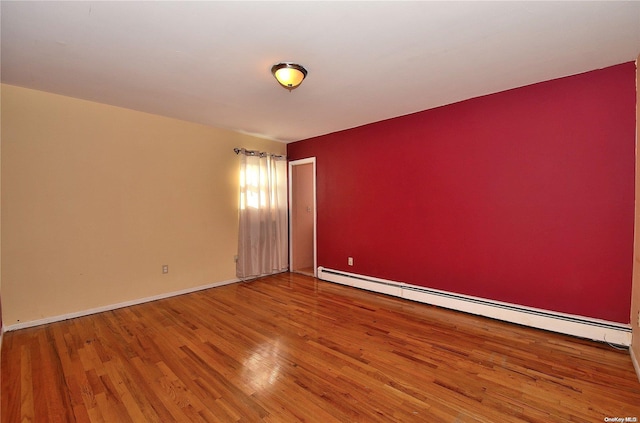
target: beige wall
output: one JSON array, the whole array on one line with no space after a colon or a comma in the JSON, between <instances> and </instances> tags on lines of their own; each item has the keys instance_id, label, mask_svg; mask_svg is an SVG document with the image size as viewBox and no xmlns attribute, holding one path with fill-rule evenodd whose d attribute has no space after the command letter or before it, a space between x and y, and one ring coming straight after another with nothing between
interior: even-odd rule
<instances>
[{"instance_id":1,"label":"beige wall","mask_svg":"<svg viewBox=\"0 0 640 423\"><path fill-rule=\"evenodd\" d=\"M292 223L292 261L291 266L293 271L314 268L314 216L313 211L315 208L313 194L313 163L292 166L292 194L291 215Z\"/></svg>"},{"instance_id":2,"label":"beige wall","mask_svg":"<svg viewBox=\"0 0 640 423\"><path fill-rule=\"evenodd\" d=\"M1 257L1 161L2 139L2 134L1 127L2 123L1 114L1 105L2 103L0 94L0 351L1 353L2 335L4 329L4 325L2 307L2 301L1 297L2 289L2 281L1 276L2 272ZM0 93L1 91L1 85L0 87Z\"/></svg>"},{"instance_id":3,"label":"beige wall","mask_svg":"<svg viewBox=\"0 0 640 423\"><path fill-rule=\"evenodd\" d=\"M238 159L232 147L245 147L285 154L285 144L187 122L23 88L2 85L2 179L2 294L4 322L7 326L234 279L237 238L237 185ZM161 274L163 264L169 265L169 274Z\"/></svg>"},{"instance_id":4,"label":"beige wall","mask_svg":"<svg viewBox=\"0 0 640 423\"><path fill-rule=\"evenodd\" d=\"M638 155L638 142L640 138L640 90L636 89L637 100L636 105L636 180L635 188L636 190L635 233L634 265L631 312L632 336L631 354L634 358L635 367L640 381L640 327L638 322L640 313L640 206L637 201L640 197L640 170L638 165L640 158ZM637 80L636 87L640 87L640 73L638 70L638 64L640 64L640 55L636 63L636 76Z\"/></svg>"}]
</instances>

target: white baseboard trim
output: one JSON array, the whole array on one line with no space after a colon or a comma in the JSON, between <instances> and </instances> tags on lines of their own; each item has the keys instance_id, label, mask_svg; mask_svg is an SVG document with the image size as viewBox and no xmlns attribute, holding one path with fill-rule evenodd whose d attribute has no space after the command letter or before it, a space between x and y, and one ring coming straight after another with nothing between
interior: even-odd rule
<instances>
[{"instance_id":1,"label":"white baseboard trim","mask_svg":"<svg viewBox=\"0 0 640 423\"><path fill-rule=\"evenodd\" d=\"M233 279L199 286L157 295L104 306L81 311L24 322L6 326L3 331L12 331L37 326L75 318L126 307L145 303L167 298L186 294L239 282L239 279Z\"/></svg>"},{"instance_id":2,"label":"white baseboard trim","mask_svg":"<svg viewBox=\"0 0 640 423\"><path fill-rule=\"evenodd\" d=\"M527 326L575 336L628 347L631 343L631 326L620 323L529 307L444 291L398 282L319 267L317 275L319 279L420 302Z\"/></svg>"},{"instance_id":3,"label":"white baseboard trim","mask_svg":"<svg viewBox=\"0 0 640 423\"><path fill-rule=\"evenodd\" d=\"M639 382L640 382L640 362L638 357L635 353L634 348L629 348L630 353L632 362Z\"/></svg>"}]
</instances>

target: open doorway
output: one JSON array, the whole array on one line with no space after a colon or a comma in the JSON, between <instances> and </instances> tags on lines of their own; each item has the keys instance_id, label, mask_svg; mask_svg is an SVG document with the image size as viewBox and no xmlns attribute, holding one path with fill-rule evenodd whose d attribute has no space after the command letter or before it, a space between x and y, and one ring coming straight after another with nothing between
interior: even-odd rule
<instances>
[{"instance_id":1,"label":"open doorway","mask_svg":"<svg viewBox=\"0 0 640 423\"><path fill-rule=\"evenodd\" d=\"M289 236L289 262L291 271L316 277L317 262L316 251L316 179L315 158L308 158L289 162L289 203L290 211L289 222L290 227Z\"/></svg>"}]
</instances>

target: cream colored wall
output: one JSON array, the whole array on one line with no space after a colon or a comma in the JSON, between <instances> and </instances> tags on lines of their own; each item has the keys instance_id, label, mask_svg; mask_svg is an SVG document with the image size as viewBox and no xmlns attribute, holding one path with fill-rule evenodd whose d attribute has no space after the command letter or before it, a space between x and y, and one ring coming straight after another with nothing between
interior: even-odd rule
<instances>
[{"instance_id":1,"label":"cream colored wall","mask_svg":"<svg viewBox=\"0 0 640 423\"><path fill-rule=\"evenodd\" d=\"M640 205L637 200L640 199L640 171L639 166L640 156L638 156L638 143L640 140L640 90L637 87L636 91L637 98L636 107L636 171L635 196L636 200L635 223L634 269L633 279L631 313L632 335L632 344L630 350L639 380L640 380L640 327L639 323L640 315ZM640 86L640 73L638 70L638 64L640 64L640 55L636 63L636 76L637 80L636 87Z\"/></svg>"},{"instance_id":2,"label":"cream colored wall","mask_svg":"<svg viewBox=\"0 0 640 423\"><path fill-rule=\"evenodd\" d=\"M291 268L295 271L314 267L314 215L311 210L315 209L313 194L313 177L313 163L298 165L292 167L292 194L291 214L293 235L292 246L293 250Z\"/></svg>"},{"instance_id":3,"label":"cream colored wall","mask_svg":"<svg viewBox=\"0 0 640 423\"><path fill-rule=\"evenodd\" d=\"M235 146L286 154L285 144L187 122L28 89L2 85L2 191L2 294L4 322L8 326L234 279L237 238L237 185L238 159L232 150ZM169 264L169 273L163 275L160 268Z\"/></svg>"},{"instance_id":4,"label":"cream colored wall","mask_svg":"<svg viewBox=\"0 0 640 423\"><path fill-rule=\"evenodd\" d=\"M4 314L2 311L2 243L0 242L0 355L2 352L2 333L4 330L4 320L3 318ZM0 240L2 239L2 174L2 123L0 119ZM2 100L0 103L0 116L2 116ZM2 87L0 84L0 100L1 100L2 96Z\"/></svg>"}]
</instances>

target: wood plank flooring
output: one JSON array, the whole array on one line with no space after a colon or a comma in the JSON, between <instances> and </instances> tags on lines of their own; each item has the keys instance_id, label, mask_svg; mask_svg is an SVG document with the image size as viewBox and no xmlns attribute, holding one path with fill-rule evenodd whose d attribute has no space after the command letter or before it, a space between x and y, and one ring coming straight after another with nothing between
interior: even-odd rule
<instances>
[{"instance_id":1,"label":"wood plank flooring","mask_svg":"<svg viewBox=\"0 0 640 423\"><path fill-rule=\"evenodd\" d=\"M140 305L5 334L2 356L2 422L492 422L603 422L607 418L640 418L640 386L627 351L619 351L603 344L504 323L328 283L307 276L288 273L244 283L240 283Z\"/></svg>"}]
</instances>

